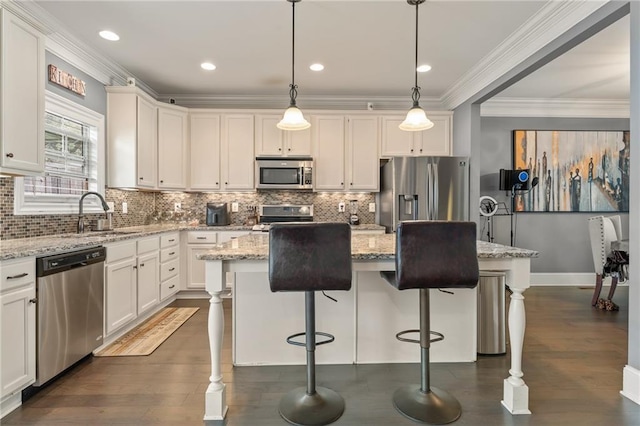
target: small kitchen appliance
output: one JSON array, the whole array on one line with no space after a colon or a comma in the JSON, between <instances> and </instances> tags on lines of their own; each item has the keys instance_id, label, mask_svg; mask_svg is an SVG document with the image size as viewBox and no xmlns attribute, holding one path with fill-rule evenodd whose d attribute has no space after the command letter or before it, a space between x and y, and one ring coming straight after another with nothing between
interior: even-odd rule
<instances>
[{"instance_id":1,"label":"small kitchen appliance","mask_svg":"<svg viewBox=\"0 0 640 426\"><path fill-rule=\"evenodd\" d=\"M352 225L359 225L360 223L358 215L358 201L355 199L351 200L350 199L350 204L349 208L350 212L349 223Z\"/></svg>"},{"instance_id":2,"label":"small kitchen appliance","mask_svg":"<svg viewBox=\"0 0 640 426\"><path fill-rule=\"evenodd\" d=\"M224 226L230 224L230 220L228 211L228 207L227 203L207 203L206 210L206 226Z\"/></svg>"}]
</instances>

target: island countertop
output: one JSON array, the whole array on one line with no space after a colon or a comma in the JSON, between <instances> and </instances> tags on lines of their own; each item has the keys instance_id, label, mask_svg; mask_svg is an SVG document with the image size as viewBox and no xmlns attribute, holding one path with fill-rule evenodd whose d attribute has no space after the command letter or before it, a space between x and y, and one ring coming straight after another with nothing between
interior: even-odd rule
<instances>
[{"instance_id":1,"label":"island countertop","mask_svg":"<svg viewBox=\"0 0 640 426\"><path fill-rule=\"evenodd\" d=\"M269 252L269 237L267 233L243 236L219 245L206 252L196 255L197 259L206 260L267 260ZM382 234L372 235L352 235L352 260L386 260L395 258L395 234ZM539 253L536 251L487 242L478 240L477 244L478 258L529 258L538 257Z\"/></svg>"}]
</instances>

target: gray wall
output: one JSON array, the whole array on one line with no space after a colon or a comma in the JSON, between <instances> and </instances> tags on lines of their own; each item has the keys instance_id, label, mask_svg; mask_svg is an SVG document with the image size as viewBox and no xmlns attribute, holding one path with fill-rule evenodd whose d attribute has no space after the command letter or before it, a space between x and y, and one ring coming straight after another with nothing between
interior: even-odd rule
<instances>
[{"instance_id":1,"label":"gray wall","mask_svg":"<svg viewBox=\"0 0 640 426\"><path fill-rule=\"evenodd\" d=\"M76 103L103 115L106 117L106 106L107 98L105 89L102 83L46 50L45 55L45 60L47 68L46 73L46 90L50 91L61 96L71 100ZM48 64L53 64L61 70L71 74L76 77L82 80L86 83L86 96L79 95L61 86L49 82L48 75Z\"/></svg>"},{"instance_id":2,"label":"gray wall","mask_svg":"<svg viewBox=\"0 0 640 426\"><path fill-rule=\"evenodd\" d=\"M532 273L570 273L593 272L593 264L588 233L587 218L600 213L518 213L513 216L514 226L515 246L536 250L540 252L540 257L532 261ZM480 155L480 195L488 195L493 197L499 202L504 202L511 210L509 193L498 190L498 174L500 168L512 169L512 131L516 129L543 130L629 130L629 119L576 119L554 118L505 118L483 117L481 121L481 149L477 151ZM510 244L510 216L495 216L493 222L495 243ZM623 233L628 238L628 213L621 213ZM485 229L481 239L487 240L486 220L481 217L477 227Z\"/></svg>"}]
</instances>

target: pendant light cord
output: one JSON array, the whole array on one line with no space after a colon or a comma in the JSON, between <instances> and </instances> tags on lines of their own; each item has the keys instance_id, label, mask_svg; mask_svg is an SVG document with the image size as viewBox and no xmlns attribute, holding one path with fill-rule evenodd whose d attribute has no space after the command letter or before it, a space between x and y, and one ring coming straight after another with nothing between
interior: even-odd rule
<instances>
[{"instance_id":1,"label":"pendant light cord","mask_svg":"<svg viewBox=\"0 0 640 426\"><path fill-rule=\"evenodd\" d=\"M412 90L412 95L413 107L417 107L419 104L420 94L419 92L420 88L418 85L418 74L417 70L418 64L418 31L419 27L418 23L418 19L419 13L418 15L419 2L416 2L415 6L416 10L416 15L415 19L416 23L415 40L415 61L414 74L415 78L414 82L414 86Z\"/></svg>"},{"instance_id":2,"label":"pendant light cord","mask_svg":"<svg viewBox=\"0 0 640 426\"><path fill-rule=\"evenodd\" d=\"M295 5L296 1L292 1L292 80L290 86L290 106L296 106L297 88L295 84Z\"/></svg>"}]
</instances>

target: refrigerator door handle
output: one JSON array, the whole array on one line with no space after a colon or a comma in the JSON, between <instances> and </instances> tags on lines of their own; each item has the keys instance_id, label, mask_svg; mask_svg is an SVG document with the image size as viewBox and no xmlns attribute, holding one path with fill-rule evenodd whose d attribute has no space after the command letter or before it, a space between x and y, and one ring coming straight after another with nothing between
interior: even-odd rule
<instances>
[{"instance_id":1,"label":"refrigerator door handle","mask_svg":"<svg viewBox=\"0 0 640 426\"><path fill-rule=\"evenodd\" d=\"M438 220L439 204L439 185L438 178L439 174L438 169L438 163L433 164L432 171L432 177L431 182L432 188L432 204L433 208L431 216L431 220Z\"/></svg>"},{"instance_id":2,"label":"refrigerator door handle","mask_svg":"<svg viewBox=\"0 0 640 426\"><path fill-rule=\"evenodd\" d=\"M425 219L431 220L432 212L432 206L433 196L432 191L431 180L432 164L428 163L426 165L426 183L425 187L426 191L425 198Z\"/></svg>"}]
</instances>

